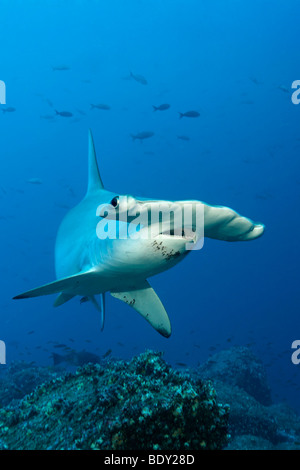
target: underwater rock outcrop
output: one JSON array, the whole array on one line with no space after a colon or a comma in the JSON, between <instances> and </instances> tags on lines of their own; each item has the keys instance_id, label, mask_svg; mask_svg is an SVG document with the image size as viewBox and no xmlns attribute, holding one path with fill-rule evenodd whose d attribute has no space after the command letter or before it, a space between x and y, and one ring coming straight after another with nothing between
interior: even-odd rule
<instances>
[{"instance_id":1,"label":"underwater rock outcrop","mask_svg":"<svg viewBox=\"0 0 300 470\"><path fill-rule=\"evenodd\" d=\"M58 371L45 367L38 367L34 364L23 361L17 361L11 363L7 368L6 373L0 375L0 408L6 406L14 400L19 400L29 393L36 387L45 382L56 378L62 374Z\"/></svg>"},{"instance_id":2,"label":"underwater rock outcrop","mask_svg":"<svg viewBox=\"0 0 300 470\"><path fill-rule=\"evenodd\" d=\"M260 360L253 354L249 348L240 346L236 346L229 349L221 351L215 354L204 364L199 369L200 377L218 380L229 385L237 386L243 390L261 404L267 406L271 404L271 392L267 380L266 372L264 367Z\"/></svg>"},{"instance_id":3,"label":"underwater rock outcrop","mask_svg":"<svg viewBox=\"0 0 300 470\"><path fill-rule=\"evenodd\" d=\"M218 403L215 391L210 382L175 371L164 361L161 354L148 351L134 358L130 362L109 360L102 364L87 364L77 369L76 373L66 373L40 385L18 402L0 409L0 448L5 449L98 449L117 450L146 449L150 450L207 449L222 449L227 443L228 406Z\"/></svg>"},{"instance_id":4,"label":"underwater rock outcrop","mask_svg":"<svg viewBox=\"0 0 300 470\"><path fill-rule=\"evenodd\" d=\"M187 369L175 370L164 361L161 353L147 352L135 357L129 362L106 357L97 364L87 364L72 372L28 364L24 362L12 363L0 377L0 449L60 449L149 450L242 449L300 449L300 417L285 404L270 404L270 391L263 366L249 349L242 347L235 347L218 353L197 369Z\"/></svg>"},{"instance_id":5,"label":"underwater rock outcrop","mask_svg":"<svg viewBox=\"0 0 300 470\"><path fill-rule=\"evenodd\" d=\"M258 449L300 449L300 418L294 411L284 404L271 404L271 392L267 380L266 372L260 360L246 347L234 347L229 349L221 351L210 357L208 361L192 372L204 380L209 377L217 393L218 399L223 403L228 403L230 408L229 417L229 432L231 437L226 448L247 450Z\"/></svg>"}]
</instances>

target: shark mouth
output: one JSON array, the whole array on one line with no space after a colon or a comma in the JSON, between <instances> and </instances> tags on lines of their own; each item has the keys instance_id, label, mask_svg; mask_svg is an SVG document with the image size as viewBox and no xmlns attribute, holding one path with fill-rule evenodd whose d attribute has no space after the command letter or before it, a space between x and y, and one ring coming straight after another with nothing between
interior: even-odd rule
<instances>
[{"instance_id":1,"label":"shark mouth","mask_svg":"<svg viewBox=\"0 0 300 470\"><path fill-rule=\"evenodd\" d=\"M158 236L161 235L162 235L167 238L180 239L191 241L196 239L196 234L193 230L189 229L185 229L184 231L182 228L181 233L177 233L180 232L179 230L175 232L174 230L163 230L159 232Z\"/></svg>"}]
</instances>

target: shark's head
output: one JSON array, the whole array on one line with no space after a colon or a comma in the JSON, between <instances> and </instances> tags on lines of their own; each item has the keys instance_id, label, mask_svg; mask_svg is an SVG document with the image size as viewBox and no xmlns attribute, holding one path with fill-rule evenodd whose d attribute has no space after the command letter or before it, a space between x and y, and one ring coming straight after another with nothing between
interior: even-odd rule
<instances>
[{"instance_id":1,"label":"shark's head","mask_svg":"<svg viewBox=\"0 0 300 470\"><path fill-rule=\"evenodd\" d=\"M195 231L195 216L196 208L200 209L200 203L196 201L183 201L175 202L162 200L138 199L128 195L115 195L108 204L102 204L97 207L97 214L99 221L97 228L97 235L99 239L105 242L111 247L105 251L111 255L114 270L118 269L124 273L148 277L168 269L177 263L197 245L203 231L203 224L199 224L199 228Z\"/></svg>"}]
</instances>

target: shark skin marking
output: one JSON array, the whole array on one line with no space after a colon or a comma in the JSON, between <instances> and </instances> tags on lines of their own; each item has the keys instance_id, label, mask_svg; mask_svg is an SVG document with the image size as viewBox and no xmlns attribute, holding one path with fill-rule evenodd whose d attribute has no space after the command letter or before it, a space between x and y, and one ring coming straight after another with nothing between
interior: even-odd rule
<instances>
[{"instance_id":1,"label":"shark skin marking","mask_svg":"<svg viewBox=\"0 0 300 470\"><path fill-rule=\"evenodd\" d=\"M174 201L164 201L126 196L127 205L124 209L121 203L123 196L105 189L99 172L92 134L89 130L88 143L88 185L87 192L81 202L67 213L62 221L58 230L55 247L55 267L57 280L15 296L14 299L21 299L53 294L59 294L54 304L55 308L79 295L82 303L89 299L101 314L101 330L103 329L105 313L105 293L108 292L137 311L163 336L169 337L171 333L171 323L163 305L147 279L176 265L190 252L186 247L187 242L196 244L202 235L193 224L190 228L191 236L182 232L181 236L171 234L163 230L156 232L153 238L110 238L100 239L96 232L97 224L104 219L97 214L97 208L101 205L110 205L116 208L116 212L119 216L126 212L127 216L126 230L130 222L136 223L131 215L137 207L147 207L151 204L160 207L161 203L174 204ZM201 205L204 210L204 237L229 241L247 241L260 237L264 231L264 225L255 223L249 219L240 215L232 209L222 206L214 206L198 201L175 201L181 208L187 203L193 203L193 208ZM124 222L115 220L116 227L120 230ZM148 227L140 226L140 233L148 233ZM97 300L96 295L100 295L100 304Z\"/></svg>"},{"instance_id":2,"label":"shark skin marking","mask_svg":"<svg viewBox=\"0 0 300 470\"><path fill-rule=\"evenodd\" d=\"M163 242L158 243L155 239L153 243L152 242L152 247L153 247L155 251L161 250L161 254L163 258L165 258L166 261L168 261L173 258L180 256L180 251L176 251L176 253L172 248L169 252L168 250L163 244Z\"/></svg>"}]
</instances>

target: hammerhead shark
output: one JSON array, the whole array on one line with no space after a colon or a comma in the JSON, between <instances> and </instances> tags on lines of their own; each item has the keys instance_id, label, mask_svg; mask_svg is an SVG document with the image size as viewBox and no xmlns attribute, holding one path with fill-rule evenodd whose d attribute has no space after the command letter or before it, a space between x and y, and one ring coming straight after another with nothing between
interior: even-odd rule
<instances>
[{"instance_id":1,"label":"hammerhead shark","mask_svg":"<svg viewBox=\"0 0 300 470\"><path fill-rule=\"evenodd\" d=\"M128 195L122 195L105 189L99 172L92 134L89 130L88 173L88 185L86 194L80 203L68 212L61 223L57 235L55 249L55 266L57 280L18 295L13 299L21 299L53 294L59 294L53 305L58 307L78 295L82 297L81 302L90 300L101 313L101 330L104 324L105 293L109 291L112 296L121 300L136 310L164 337L171 336L171 324L162 302L148 282L148 278L171 268L179 262L199 244L204 237L228 241L244 241L256 239L264 233L264 225L256 223L225 206L214 206L198 201L164 201L152 199L138 198ZM175 223L174 208L181 210L190 205L192 217L183 216L180 223ZM162 207L170 207L174 215L168 218L156 217L153 208L160 212ZM202 223L197 225L197 214L203 214ZM189 222L182 226L183 218Z\"/></svg>"}]
</instances>

